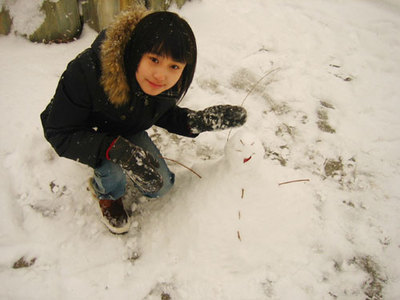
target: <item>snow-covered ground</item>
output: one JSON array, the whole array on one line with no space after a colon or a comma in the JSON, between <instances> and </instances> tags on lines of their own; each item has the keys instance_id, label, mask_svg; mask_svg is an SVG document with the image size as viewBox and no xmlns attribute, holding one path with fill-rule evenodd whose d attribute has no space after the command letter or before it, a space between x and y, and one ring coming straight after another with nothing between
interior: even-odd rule
<instances>
[{"instance_id":1,"label":"snow-covered ground","mask_svg":"<svg viewBox=\"0 0 400 300\"><path fill-rule=\"evenodd\" d=\"M86 27L81 38L71 44L55 45L34 44L13 35L0 37L0 98L1 108L0 159L0 299L344 299L400 299L400 91L400 4L396 1L363 0L192 0L177 12L189 21L197 37L199 54L197 71L193 85L181 105L196 109L223 103L245 105L250 118L244 128L230 132L206 133L194 140L171 135L158 128L151 129L151 133L165 156L189 166L201 176L171 162L171 167L177 174L177 183L169 196L150 202L132 203L136 220L127 236L111 235L98 219L96 206L85 186L92 170L78 163L58 157L43 137L39 116L53 95L57 82L67 63L92 42L97 34ZM32 266L17 269L16 261L23 264Z\"/></svg>"}]
</instances>

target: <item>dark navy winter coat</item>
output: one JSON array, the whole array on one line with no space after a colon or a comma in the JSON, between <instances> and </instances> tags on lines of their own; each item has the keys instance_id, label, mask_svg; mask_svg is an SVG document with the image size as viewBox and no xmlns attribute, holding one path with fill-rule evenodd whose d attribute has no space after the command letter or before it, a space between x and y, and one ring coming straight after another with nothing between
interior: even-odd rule
<instances>
[{"instance_id":1,"label":"dark navy winter coat","mask_svg":"<svg viewBox=\"0 0 400 300\"><path fill-rule=\"evenodd\" d=\"M173 133L192 137L196 136L189 131L187 123L187 114L191 110L177 106L177 98L163 93L155 97L149 96L143 93L135 80L128 81L120 54L128 42L120 39L119 33L133 30L135 25L142 16L138 14L132 18L122 18L112 29L112 33L102 32L90 47L77 56L74 60L69 63L58 84L54 97L41 115L41 119L45 136L59 155L95 167L105 158L105 153L111 142L118 136L128 136L147 129L154 125L162 127Z\"/></svg>"}]
</instances>

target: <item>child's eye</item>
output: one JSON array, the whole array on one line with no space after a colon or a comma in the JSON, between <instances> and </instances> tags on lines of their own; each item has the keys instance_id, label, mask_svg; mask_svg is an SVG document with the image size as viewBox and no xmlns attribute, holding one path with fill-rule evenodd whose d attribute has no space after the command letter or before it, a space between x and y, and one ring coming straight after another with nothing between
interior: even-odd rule
<instances>
[{"instance_id":1,"label":"child's eye","mask_svg":"<svg viewBox=\"0 0 400 300\"><path fill-rule=\"evenodd\" d=\"M152 62L157 63L160 61L155 57L150 56L149 58Z\"/></svg>"},{"instance_id":2,"label":"child's eye","mask_svg":"<svg viewBox=\"0 0 400 300\"><path fill-rule=\"evenodd\" d=\"M181 68L177 65L172 65L171 68L175 70L179 70Z\"/></svg>"}]
</instances>

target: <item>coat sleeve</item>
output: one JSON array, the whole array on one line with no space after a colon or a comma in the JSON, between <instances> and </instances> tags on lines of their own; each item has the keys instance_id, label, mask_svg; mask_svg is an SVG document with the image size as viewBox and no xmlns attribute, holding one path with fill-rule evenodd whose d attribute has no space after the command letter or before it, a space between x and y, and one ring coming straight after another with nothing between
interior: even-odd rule
<instances>
[{"instance_id":1,"label":"coat sleeve","mask_svg":"<svg viewBox=\"0 0 400 300\"><path fill-rule=\"evenodd\" d=\"M82 63L82 59L78 57L69 64L66 70L63 74L58 84L55 95L41 115L41 119L45 137L60 156L75 160L95 168L105 156L106 149L115 137L109 136L103 133L98 133L95 129L91 127L90 120L92 109L92 101L91 101L88 81L92 81L88 72L91 68L86 68L90 61L84 60L85 64Z\"/></svg>"},{"instance_id":2,"label":"coat sleeve","mask_svg":"<svg viewBox=\"0 0 400 300\"><path fill-rule=\"evenodd\" d=\"M175 105L170 109L157 121L155 125L163 128L169 131L169 132L193 138L198 136L198 134L193 134L190 130L188 123L188 113L192 111L187 108L182 108L176 105Z\"/></svg>"}]
</instances>

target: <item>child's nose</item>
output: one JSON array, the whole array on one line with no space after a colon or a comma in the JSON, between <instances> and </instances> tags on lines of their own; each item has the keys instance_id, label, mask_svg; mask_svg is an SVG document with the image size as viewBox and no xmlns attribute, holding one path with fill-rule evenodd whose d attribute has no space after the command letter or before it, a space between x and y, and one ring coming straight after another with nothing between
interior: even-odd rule
<instances>
[{"instance_id":1,"label":"child's nose","mask_svg":"<svg viewBox=\"0 0 400 300\"><path fill-rule=\"evenodd\" d=\"M162 70L157 70L153 75L156 80L160 81L164 81L166 78L166 73Z\"/></svg>"}]
</instances>

